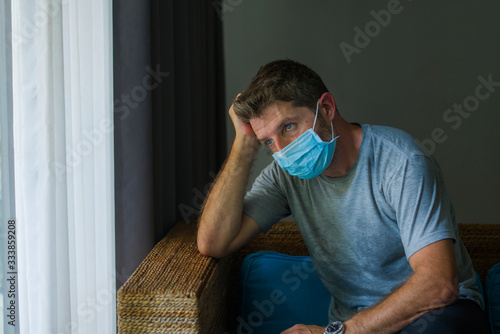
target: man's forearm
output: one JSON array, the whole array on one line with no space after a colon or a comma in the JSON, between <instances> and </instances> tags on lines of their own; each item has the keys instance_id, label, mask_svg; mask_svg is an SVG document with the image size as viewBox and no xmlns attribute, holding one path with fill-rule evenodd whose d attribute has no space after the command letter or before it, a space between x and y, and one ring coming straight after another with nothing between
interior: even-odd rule
<instances>
[{"instance_id":1,"label":"man's forearm","mask_svg":"<svg viewBox=\"0 0 500 334\"><path fill-rule=\"evenodd\" d=\"M428 304L419 300L422 294L427 295L413 283L412 278L404 285L390 295L380 303L373 307L362 311L349 320L345 322L346 334L379 333L392 333L400 330L430 309Z\"/></svg>"},{"instance_id":2,"label":"man's forearm","mask_svg":"<svg viewBox=\"0 0 500 334\"><path fill-rule=\"evenodd\" d=\"M236 236L240 230L244 195L248 178L250 167L257 148L255 141L250 138L244 137L237 137L234 142L230 155L212 188L204 206L200 220L198 235L198 244L201 249L206 249L207 255L212 253L217 254L224 253L226 247Z\"/></svg>"},{"instance_id":3,"label":"man's forearm","mask_svg":"<svg viewBox=\"0 0 500 334\"><path fill-rule=\"evenodd\" d=\"M407 282L378 304L360 312L349 320L345 322L346 334L377 333L391 333L399 331L416 319L432 309L437 309L448 305L454 302L458 297L458 283L454 279L434 273L427 269L416 272L409 278Z\"/></svg>"}]
</instances>

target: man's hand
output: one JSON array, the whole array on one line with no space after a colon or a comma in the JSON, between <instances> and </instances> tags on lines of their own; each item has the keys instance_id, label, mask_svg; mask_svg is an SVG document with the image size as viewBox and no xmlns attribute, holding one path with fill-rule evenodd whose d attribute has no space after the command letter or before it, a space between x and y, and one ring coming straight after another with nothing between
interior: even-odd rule
<instances>
[{"instance_id":1,"label":"man's hand","mask_svg":"<svg viewBox=\"0 0 500 334\"><path fill-rule=\"evenodd\" d=\"M234 105L231 105L230 109L229 110L229 114L233 123L237 135L255 136L255 133L254 133L252 128L251 128L250 124L247 123L242 121L235 113L234 109Z\"/></svg>"},{"instance_id":2,"label":"man's hand","mask_svg":"<svg viewBox=\"0 0 500 334\"><path fill-rule=\"evenodd\" d=\"M298 324L282 332L281 334L323 334L326 328L312 325L306 325Z\"/></svg>"},{"instance_id":3,"label":"man's hand","mask_svg":"<svg viewBox=\"0 0 500 334\"><path fill-rule=\"evenodd\" d=\"M234 102L229 109L229 114L236 132L236 137L243 137L250 138L255 145L257 146L260 144L257 139L255 134L250 124L242 121L235 113L234 108ZM237 100L240 95L239 93L235 100Z\"/></svg>"}]
</instances>

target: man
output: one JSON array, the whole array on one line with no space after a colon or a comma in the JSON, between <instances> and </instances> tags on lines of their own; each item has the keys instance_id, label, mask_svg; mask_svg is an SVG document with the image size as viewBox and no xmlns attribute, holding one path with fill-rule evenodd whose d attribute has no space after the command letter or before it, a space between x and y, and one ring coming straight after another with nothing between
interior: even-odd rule
<instances>
[{"instance_id":1,"label":"man","mask_svg":"<svg viewBox=\"0 0 500 334\"><path fill-rule=\"evenodd\" d=\"M278 60L261 68L246 90L237 97L229 111L236 133L231 152L207 199L200 221L197 246L202 254L214 257L222 257L234 251L281 219L292 214L309 250L319 276L332 295L329 316L331 324L325 327L298 324L282 333L460 333L488 333L488 327L482 309L483 302L479 293L470 259L459 237L453 208L447 196L440 170L435 161L425 154L405 132L388 127L351 124L340 115L334 99L318 75L306 66L290 60ZM252 159L260 144L270 147L275 161L263 170L246 196L245 189ZM433 309L432 317L422 318ZM417 320L425 320L425 327Z\"/></svg>"}]
</instances>

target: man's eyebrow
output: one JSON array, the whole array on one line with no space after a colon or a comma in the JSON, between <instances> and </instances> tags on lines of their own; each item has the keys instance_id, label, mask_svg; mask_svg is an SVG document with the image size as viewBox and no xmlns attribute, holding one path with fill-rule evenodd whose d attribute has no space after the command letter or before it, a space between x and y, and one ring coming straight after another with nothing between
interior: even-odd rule
<instances>
[{"instance_id":1,"label":"man's eyebrow","mask_svg":"<svg viewBox=\"0 0 500 334\"><path fill-rule=\"evenodd\" d=\"M274 132L278 132L281 129L288 124L293 122L295 121L295 117L287 117L275 128ZM271 138L266 137L264 138L256 138L261 142L263 142Z\"/></svg>"}]
</instances>

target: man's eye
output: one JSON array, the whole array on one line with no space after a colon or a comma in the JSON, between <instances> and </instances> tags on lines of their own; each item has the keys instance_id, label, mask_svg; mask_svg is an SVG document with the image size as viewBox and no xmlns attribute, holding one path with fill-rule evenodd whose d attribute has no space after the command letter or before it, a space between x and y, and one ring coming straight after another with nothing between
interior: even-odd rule
<instances>
[{"instance_id":1,"label":"man's eye","mask_svg":"<svg viewBox=\"0 0 500 334\"><path fill-rule=\"evenodd\" d=\"M294 126L293 124L287 124L285 128L287 130L285 131L290 131L291 130L295 127Z\"/></svg>"},{"instance_id":2,"label":"man's eye","mask_svg":"<svg viewBox=\"0 0 500 334\"><path fill-rule=\"evenodd\" d=\"M272 139L269 139L265 141L265 145L269 146L272 145L273 141Z\"/></svg>"}]
</instances>

